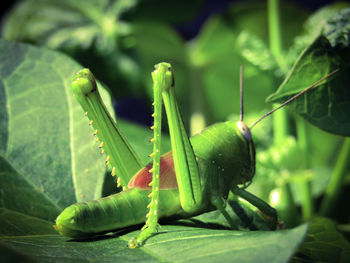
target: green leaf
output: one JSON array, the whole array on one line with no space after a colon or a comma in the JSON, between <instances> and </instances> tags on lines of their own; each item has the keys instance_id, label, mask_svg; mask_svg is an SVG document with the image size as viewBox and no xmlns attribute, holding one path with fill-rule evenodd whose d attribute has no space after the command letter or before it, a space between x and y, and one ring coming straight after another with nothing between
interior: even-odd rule
<instances>
[{"instance_id":1,"label":"green leaf","mask_svg":"<svg viewBox=\"0 0 350 263\"><path fill-rule=\"evenodd\" d=\"M309 17L305 22L303 26L304 29L302 34L296 37L295 37L294 41L293 46L291 46L285 58L287 64L291 67L305 48L312 44L319 36L323 31L326 25L328 19L335 15L343 9L350 6L350 3L341 2L337 2L339 3L334 3L323 7L319 9L311 15Z\"/></svg>"},{"instance_id":2,"label":"green leaf","mask_svg":"<svg viewBox=\"0 0 350 263\"><path fill-rule=\"evenodd\" d=\"M29 234L23 233L19 236L0 236L1 244L15 251L20 251L25 256L34 259L34 262L89 262L97 260L101 262L128 262L132 261L145 262L204 262L212 262L216 261L225 262L231 261L240 262L287 262L303 239L308 227L303 225L294 229L278 231L262 231L248 232L225 230L218 230L194 227L163 225L160 232L149 239L143 247L131 250L127 246L127 241L139 231L117 235L106 235L89 240L77 241L70 241L50 231L35 234L31 233L46 226L51 222L38 221ZM12 225L20 227L24 223L20 216L13 220ZM1 221L6 221L9 217L4 217Z\"/></svg>"},{"instance_id":3,"label":"green leaf","mask_svg":"<svg viewBox=\"0 0 350 263\"><path fill-rule=\"evenodd\" d=\"M127 95L138 90L140 85L139 70L135 60L130 54L132 47L129 37L131 30L130 25L126 22L121 20L121 15L133 9L136 4L136 0L122 0L116 1L100 0L80 0L74 1L64 0L60 1L50 0L23 0L18 2L5 18L2 28L2 34L5 39L31 43L39 46L43 46L62 51L73 57L82 64L90 68L96 77L103 80L111 89L115 98ZM118 87L114 86L118 83Z\"/></svg>"},{"instance_id":4,"label":"green leaf","mask_svg":"<svg viewBox=\"0 0 350 263\"><path fill-rule=\"evenodd\" d=\"M329 40L332 47L339 49L340 52L344 52L341 48L347 49L350 45L350 41L348 37L350 30L350 8L347 8L340 10L337 14L329 18L324 28L324 32L323 33L327 38Z\"/></svg>"},{"instance_id":5,"label":"green leaf","mask_svg":"<svg viewBox=\"0 0 350 263\"><path fill-rule=\"evenodd\" d=\"M62 54L21 44L0 40L0 47L0 142L0 156L1 178L0 185L1 191L0 200L3 207L45 219L53 220L60 210L76 201L91 200L101 197L105 178L105 157L98 152L98 145L92 135L93 131L88 125L88 121L80 107L73 97L71 89L71 80L74 73L82 67ZM119 120L123 131L130 132L131 144L149 154L152 146L148 141L152 133L143 128ZM113 112L108 95L104 89L100 88L101 93L110 111ZM20 191L16 190L15 186L21 186ZM149 137L142 137L149 132Z\"/></svg>"},{"instance_id":6,"label":"green leaf","mask_svg":"<svg viewBox=\"0 0 350 263\"><path fill-rule=\"evenodd\" d=\"M314 262L350 262L350 244L337 229L335 223L329 219L325 218L315 218L310 222L310 226L306 237L304 242L297 252L299 252L296 257L305 260L300 262L304 262L307 260Z\"/></svg>"},{"instance_id":7,"label":"green leaf","mask_svg":"<svg viewBox=\"0 0 350 263\"><path fill-rule=\"evenodd\" d=\"M91 131L88 127L82 111L74 99L71 90L71 79L74 73L81 67L65 56L46 50L42 50L29 46L0 40L0 73L1 123L0 154L7 164L7 172L15 171L14 182L20 181L24 183L36 193L42 193L59 210L77 200L91 199L100 196L104 173L103 157L96 152L96 142L92 141ZM6 189L7 181L1 181L1 188ZM14 195L6 198L15 198L15 192L11 191ZM76 189L76 194L71 190Z\"/></svg>"},{"instance_id":8,"label":"green leaf","mask_svg":"<svg viewBox=\"0 0 350 263\"><path fill-rule=\"evenodd\" d=\"M296 94L337 68L341 69L333 78L324 82L316 88L304 95L303 99L299 99L288 107L302 116L311 123L324 130L337 134L348 136L350 132L349 108L350 100L350 94L347 88L349 67L350 43L347 37L350 31L349 23L350 19L350 9L344 9L339 11L339 7L336 6L332 8L326 9L327 19L321 20L318 15L313 18L324 27L315 26L314 30L321 34L301 55L294 65L289 74L277 91L267 99L271 102L282 102L291 96ZM312 30L309 35L314 39L314 33Z\"/></svg>"},{"instance_id":9,"label":"green leaf","mask_svg":"<svg viewBox=\"0 0 350 263\"><path fill-rule=\"evenodd\" d=\"M47 221L34 217L24 214L16 212L6 209L0 208L0 222L3 227L0 231L0 237L27 236L31 235L33 236L40 235L57 234L51 222Z\"/></svg>"},{"instance_id":10,"label":"green leaf","mask_svg":"<svg viewBox=\"0 0 350 263\"><path fill-rule=\"evenodd\" d=\"M158 1L114 0L110 1L82 0L75 1L65 0L60 1L50 0L21 0L6 17L2 31L5 39L27 42L63 51L73 57L82 64L90 68L96 77L103 80L110 88L115 98L119 98L132 95L142 96L144 92L142 88L143 74L142 69L147 69L147 78L153 65L165 60L177 64L178 62L167 59L178 50L178 46L169 46L168 37L169 33L163 30L157 34L158 28L166 27L165 23L158 23L160 21L182 22L192 17L199 9L203 0L196 0L186 4L186 12L183 12L183 3L178 1ZM153 50L166 49L166 53L154 62L158 53L149 53L153 61L143 61L146 67L139 67L139 61L137 45L147 45L152 43ZM138 24L143 24L145 20L149 22L153 21L154 26L141 31L141 39L139 39ZM177 77L180 82L187 69L179 65L177 68L182 72ZM151 41L143 42L144 38L148 39L152 35ZM139 51L143 60L143 50ZM181 59L186 59L185 55L181 55Z\"/></svg>"},{"instance_id":11,"label":"green leaf","mask_svg":"<svg viewBox=\"0 0 350 263\"><path fill-rule=\"evenodd\" d=\"M86 49L96 43L97 48L102 52L110 53L108 52L114 49L117 42L117 38L121 35L125 35L129 33L128 25L118 19L122 13L134 7L136 1L115 1L111 2L106 0L100 1L93 0L83 1L72 1L66 0L62 1L46 0L28 0L19 2L15 8L8 14L3 29L3 36L7 39L24 41L47 46L54 49Z\"/></svg>"},{"instance_id":12,"label":"green leaf","mask_svg":"<svg viewBox=\"0 0 350 263\"><path fill-rule=\"evenodd\" d=\"M310 16L305 23L304 27L305 29L306 34L310 35L310 34L314 36L313 39L314 40L318 37L319 33L320 35L326 26L327 28L327 20L337 15L341 10L346 8L350 6L350 4L345 2L337 2L339 3L334 3L323 7L319 9Z\"/></svg>"},{"instance_id":13,"label":"green leaf","mask_svg":"<svg viewBox=\"0 0 350 263\"><path fill-rule=\"evenodd\" d=\"M307 229L306 225L290 230L276 231L261 231L249 232L225 230L218 230L199 227L198 223L189 223L185 226L180 225L163 225L160 232L148 240L143 248L132 250L127 247L128 240L140 230L129 233L122 231L116 234L101 236L91 240L71 241L58 235L52 227L52 222L43 220L8 210L2 209L0 213L0 222L4 227L0 233L0 244L12 252L20 251L20 256L31 259L35 262L67 262L76 261L85 262L97 259L101 262L113 262L117 259L122 262L138 261L143 262L165 261L172 262L199 262L203 260L211 263L215 258L223 262L233 259L240 262L287 262L303 239ZM178 255L182 255L179 259Z\"/></svg>"},{"instance_id":14,"label":"green leaf","mask_svg":"<svg viewBox=\"0 0 350 263\"><path fill-rule=\"evenodd\" d=\"M5 245L0 241L0 253L2 258L1 258L3 263L19 262L26 263L31 263L35 262L34 260L29 258L21 253L21 251L15 250Z\"/></svg>"},{"instance_id":15,"label":"green leaf","mask_svg":"<svg viewBox=\"0 0 350 263\"><path fill-rule=\"evenodd\" d=\"M307 120L318 127L332 133L348 136L350 135L350 111L350 94L347 84L349 81L349 64L350 48L349 43L345 47L343 42L339 42L338 45L331 45L330 41L323 36L319 36L311 46L304 51L295 64L287 77L276 92L268 98L268 102L282 102L319 80L335 69L339 68L341 70L333 77L325 81L317 87L310 91L301 98L290 104L288 108L299 114Z\"/></svg>"},{"instance_id":16,"label":"green leaf","mask_svg":"<svg viewBox=\"0 0 350 263\"><path fill-rule=\"evenodd\" d=\"M275 59L272 55L270 51L263 41L258 38L254 35L247 32L247 31L242 30L239 35L236 43L237 47L240 51L242 57L256 67L262 71L272 71L279 70L278 65Z\"/></svg>"},{"instance_id":17,"label":"green leaf","mask_svg":"<svg viewBox=\"0 0 350 263\"><path fill-rule=\"evenodd\" d=\"M54 220L62 209L45 194L45 188L36 187L26 179L26 177L14 168L7 158L0 156L0 185L1 193L0 198L2 207L30 215L49 220Z\"/></svg>"}]
</instances>

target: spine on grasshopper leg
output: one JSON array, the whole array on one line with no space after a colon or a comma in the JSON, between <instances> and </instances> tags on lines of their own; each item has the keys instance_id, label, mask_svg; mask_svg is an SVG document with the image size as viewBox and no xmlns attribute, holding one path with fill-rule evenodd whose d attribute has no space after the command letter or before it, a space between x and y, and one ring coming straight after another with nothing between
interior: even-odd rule
<instances>
[{"instance_id":1,"label":"spine on grasshopper leg","mask_svg":"<svg viewBox=\"0 0 350 263\"><path fill-rule=\"evenodd\" d=\"M100 148L102 148L102 153L106 153L106 164L112 166L112 175L118 175L118 185L126 186L130 179L142 166L141 162L116 125L114 121L108 112L102 100L97 88L96 82L92 73L87 69L83 69L77 73L72 82L72 89L75 97L85 112L85 113L90 120L90 125L92 125L94 129L94 134L100 143Z\"/></svg>"},{"instance_id":2,"label":"spine on grasshopper leg","mask_svg":"<svg viewBox=\"0 0 350 263\"><path fill-rule=\"evenodd\" d=\"M147 207L149 208L149 212L147 215L147 220L145 225L143 229L151 225L153 226L158 224L158 214L159 185L160 163L160 154L161 132L162 105L161 98L160 81L156 79L155 75L153 73L154 85L154 100L153 104L154 108L153 119L154 117L154 125L150 128L154 131L154 135L152 140L153 144L153 152L149 155L153 160L153 164L151 169L147 172L152 173L152 182L148 185L152 187L152 193L148 196L151 197L151 201Z\"/></svg>"},{"instance_id":3,"label":"spine on grasshopper leg","mask_svg":"<svg viewBox=\"0 0 350 263\"><path fill-rule=\"evenodd\" d=\"M150 202L148 197L150 190L135 188L131 188L119 193L97 200L73 204L65 209L56 220L55 228L61 235L72 238L81 238L94 236L94 235L108 232L129 226L140 224L144 222L147 211L147 204ZM180 205L177 189L170 189L166 190L160 190L159 197L159 213L160 217L168 217L176 215L184 215Z\"/></svg>"},{"instance_id":4,"label":"spine on grasshopper leg","mask_svg":"<svg viewBox=\"0 0 350 263\"><path fill-rule=\"evenodd\" d=\"M165 89L169 89L169 87L173 85L173 77L172 72L168 69L172 69L171 68L170 64L165 63L161 63L155 66L155 71L152 72L152 78L154 83L153 87L154 93L154 112L153 116L154 120L154 124L151 128L154 132L154 136L152 140L154 144L153 153L149 156L153 158L153 167L147 172L152 173L152 182L148 185L152 186L152 191L149 197L151 197L151 201L149 205L148 204L149 211L146 222L140 233L137 237L130 239L129 244L129 248L134 248L137 246L142 244L153 232L157 230L158 226L159 211L158 206L159 199L160 169L160 158L161 130L162 108L162 91Z\"/></svg>"}]
</instances>

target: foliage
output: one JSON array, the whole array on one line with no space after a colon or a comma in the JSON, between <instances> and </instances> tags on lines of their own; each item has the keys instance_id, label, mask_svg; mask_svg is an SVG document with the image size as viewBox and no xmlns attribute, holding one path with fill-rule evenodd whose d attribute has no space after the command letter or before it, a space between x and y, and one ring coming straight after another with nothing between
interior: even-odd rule
<instances>
[{"instance_id":1,"label":"foliage","mask_svg":"<svg viewBox=\"0 0 350 263\"><path fill-rule=\"evenodd\" d=\"M301 263L303 259L312 259L316 261L337 262L347 262L349 258L350 249L350 245L348 241L340 234L336 228L335 224L330 220L326 218L316 218L311 221L309 230L303 244L299 249L299 255ZM299 257L297 255L296 259Z\"/></svg>"},{"instance_id":2,"label":"foliage","mask_svg":"<svg viewBox=\"0 0 350 263\"><path fill-rule=\"evenodd\" d=\"M340 71L335 79L324 84L306 95L304 99L292 104L293 109L299 114L315 125L327 131L337 134L348 136L350 135L350 124L345 116L349 114L349 106L350 94L347 87L349 72L349 44L348 36L350 28L349 24L350 20L350 9L345 9L330 18L324 26L324 30L301 55L293 67L289 75L274 94L269 97L269 101L285 101L288 97L296 94L335 69L340 69Z\"/></svg>"},{"instance_id":3,"label":"foliage","mask_svg":"<svg viewBox=\"0 0 350 263\"><path fill-rule=\"evenodd\" d=\"M17 7L11 11L8 15L2 31L4 38L25 42L60 50L70 55L86 67L90 68L96 76L107 84L116 98L126 97L131 95L144 96L145 85L150 91L148 76L154 64L159 62L159 59L171 62L182 74L178 74L179 92L188 86L188 80L186 76L187 68L185 61L184 43L180 41L178 36L175 32L163 19L166 12L166 21L180 23L188 20L199 7L202 0L196 0L186 4L186 12L182 12L182 1L163 1L155 0L151 1L156 8L149 9L150 1L111 1L107 0L101 1L90 0L82 1L29 0L19 2ZM183 107L188 106L188 101L184 101ZM159 24L157 19L162 19L163 23ZM152 20L144 20L151 15Z\"/></svg>"},{"instance_id":4,"label":"foliage","mask_svg":"<svg viewBox=\"0 0 350 263\"><path fill-rule=\"evenodd\" d=\"M349 140L350 130L349 55L350 9L346 2L323 7L312 14L298 6L291 4L281 5L281 48L279 56L271 48L268 36L268 6L261 2L234 3L222 12L207 19L194 39L186 43L173 27L194 18L202 6L202 0L186 2L187 12L182 11L183 1L152 1L154 5L144 1L86 1L22 0L7 14L2 30L3 38L32 44L21 44L4 40L0 41L0 220L0 250L5 262L19 261L28 262L147 261L192 262L200 261L275 262L350 262L350 248L349 239L337 224L349 224L349 211L338 207L346 207L349 196L349 167L346 161L350 151ZM110 112L114 112L111 99L119 106L125 96L137 96L150 104L152 94L150 73L154 64L163 61L170 62L175 70L177 96L186 125L194 134L208 124L229 119L237 120L239 108L238 91L240 64L244 65L246 123L252 123L271 107L264 100L281 103L336 69L341 69L330 78L288 106L287 133L282 144L276 144L273 136L282 125L267 119L253 128L253 134L257 150L257 174L248 190L270 203L276 208L287 229L278 231L248 231L242 224L239 231L229 230L223 218L212 212L193 218L164 224L159 234L153 237L140 249L130 250L125 246L136 228L127 229L90 240L67 241L51 227L57 215L67 206L77 201L91 200L116 192L116 185L106 168L83 112L73 98L70 85L73 74L84 66L90 68L101 82L99 86ZM152 133L146 128L118 118L117 123L145 165L152 146L149 142ZM261 217L249 204L241 203L251 219L261 222ZM162 142L163 152L170 150L169 138L165 136ZM332 213L324 203L326 199L334 207ZM132 111L137 107L130 105L126 111ZM316 213L327 217L315 217Z\"/></svg>"}]
</instances>

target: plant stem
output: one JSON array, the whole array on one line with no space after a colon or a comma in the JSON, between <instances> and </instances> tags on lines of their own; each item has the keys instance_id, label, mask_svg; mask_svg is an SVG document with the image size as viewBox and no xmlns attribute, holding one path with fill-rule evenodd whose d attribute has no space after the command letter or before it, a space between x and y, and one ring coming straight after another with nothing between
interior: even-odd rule
<instances>
[{"instance_id":1,"label":"plant stem","mask_svg":"<svg viewBox=\"0 0 350 263\"><path fill-rule=\"evenodd\" d=\"M302 216L302 220L306 220L310 219L313 214L314 210L314 208L311 190L311 183L308 177L301 182L301 198ZM310 168L309 153L308 148L309 148L307 136L307 128L304 120L299 117L299 118L296 119L297 135L297 141L300 149L301 149L304 156L305 163L303 168L307 169Z\"/></svg>"},{"instance_id":2,"label":"plant stem","mask_svg":"<svg viewBox=\"0 0 350 263\"><path fill-rule=\"evenodd\" d=\"M300 222L299 213L295 204L292 192L290 183L287 182L282 184L280 188L281 190L281 202L280 202L278 211L279 217L286 225L288 227L293 227L299 224L299 220Z\"/></svg>"},{"instance_id":3,"label":"plant stem","mask_svg":"<svg viewBox=\"0 0 350 263\"><path fill-rule=\"evenodd\" d=\"M280 15L279 0L268 0L268 14L269 36L269 42L270 50L272 54L278 61L281 56L282 50L281 30L280 27Z\"/></svg>"},{"instance_id":4,"label":"plant stem","mask_svg":"<svg viewBox=\"0 0 350 263\"><path fill-rule=\"evenodd\" d=\"M280 109L274 113L273 120L274 145L276 146L281 145L283 144L285 140L288 135L288 122L287 113L285 109ZM275 104L273 107L276 108L274 107L280 106Z\"/></svg>"},{"instance_id":5,"label":"plant stem","mask_svg":"<svg viewBox=\"0 0 350 263\"><path fill-rule=\"evenodd\" d=\"M346 173L346 169L347 169L350 157L350 138L346 138L339 153L333 172L331 179L326 189L325 195L322 201L320 211L321 216L330 216L332 213L335 207L340 195Z\"/></svg>"},{"instance_id":6,"label":"plant stem","mask_svg":"<svg viewBox=\"0 0 350 263\"><path fill-rule=\"evenodd\" d=\"M282 41L281 34L280 11L280 0L268 0L268 15L269 37L269 42L270 50L272 54L275 58L277 62L282 61ZM287 113L285 109L280 109L274 113L273 118L274 144L277 146L283 144L285 140L288 135L288 122ZM284 193L284 201L287 208L287 219L294 217L293 213L297 211L295 203L292 194L290 185L287 181L282 189ZM276 105L273 106L276 107Z\"/></svg>"},{"instance_id":7,"label":"plant stem","mask_svg":"<svg viewBox=\"0 0 350 263\"><path fill-rule=\"evenodd\" d=\"M270 51L277 61L280 61L282 50L281 25L280 27L280 0L268 0L268 15L269 37L269 41ZM288 133L288 123L287 114L284 109L280 109L279 111L275 112L273 117L274 133L274 144L279 145L283 143Z\"/></svg>"}]
</instances>

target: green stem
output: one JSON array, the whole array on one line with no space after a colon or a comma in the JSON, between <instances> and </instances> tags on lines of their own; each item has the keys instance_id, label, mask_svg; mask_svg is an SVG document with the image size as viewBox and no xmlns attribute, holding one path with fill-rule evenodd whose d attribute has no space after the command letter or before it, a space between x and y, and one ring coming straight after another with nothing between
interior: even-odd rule
<instances>
[{"instance_id":1,"label":"green stem","mask_svg":"<svg viewBox=\"0 0 350 263\"><path fill-rule=\"evenodd\" d=\"M278 215L281 220L285 223L287 227L292 227L298 225L299 221L299 213L297 208L295 204L291 188L291 185L287 182L282 184L281 187L281 192L280 201L281 199L278 209Z\"/></svg>"},{"instance_id":2,"label":"green stem","mask_svg":"<svg viewBox=\"0 0 350 263\"><path fill-rule=\"evenodd\" d=\"M305 179L300 183L301 199L302 219L303 221L307 221L308 220L312 217L314 209L313 201L312 196L311 187L311 183L309 179Z\"/></svg>"},{"instance_id":3,"label":"green stem","mask_svg":"<svg viewBox=\"0 0 350 263\"><path fill-rule=\"evenodd\" d=\"M331 179L326 189L325 195L322 201L320 211L321 216L327 216L331 215L335 207L341 193L342 188L346 173L346 169L347 169L350 157L350 138L346 138L337 159L333 172Z\"/></svg>"},{"instance_id":4,"label":"green stem","mask_svg":"<svg viewBox=\"0 0 350 263\"><path fill-rule=\"evenodd\" d=\"M311 183L308 177L300 183L301 197L302 219L306 221L306 220L310 219L313 214L314 210L314 208L311 190ZM297 135L298 144L304 156L305 163L304 164L304 168L306 169L310 168L310 163L308 151L309 146L308 143L307 129L305 121L299 117L299 118L296 119Z\"/></svg>"},{"instance_id":5,"label":"green stem","mask_svg":"<svg viewBox=\"0 0 350 263\"><path fill-rule=\"evenodd\" d=\"M280 0L268 0L268 15L269 37L269 44L271 52L277 61L281 61L282 49L281 29L280 20ZM279 145L284 142L285 138L288 134L288 125L287 112L283 109L279 109L281 110L275 112L273 117L274 135L274 144Z\"/></svg>"},{"instance_id":6,"label":"green stem","mask_svg":"<svg viewBox=\"0 0 350 263\"><path fill-rule=\"evenodd\" d=\"M307 128L305 122L301 117L297 117L296 120L296 128L298 144L299 148L301 149L304 154L304 167L309 169L310 163L309 155L307 154L309 149Z\"/></svg>"},{"instance_id":7,"label":"green stem","mask_svg":"<svg viewBox=\"0 0 350 263\"><path fill-rule=\"evenodd\" d=\"M268 14L269 36L269 40L270 50L272 54L278 61L281 56L282 50L281 28L280 27L280 15L279 0L268 0Z\"/></svg>"},{"instance_id":8,"label":"green stem","mask_svg":"<svg viewBox=\"0 0 350 263\"><path fill-rule=\"evenodd\" d=\"M277 62L282 61L282 41L281 34L280 11L280 0L268 0L268 16L269 38L269 42L270 50L272 54L275 58ZM288 122L287 113L285 109L280 109L274 113L273 118L274 145L279 145L283 144L285 140L288 135ZM288 219L297 215L293 215L297 210L292 194L290 185L287 181L284 186L282 190L284 193L284 201L288 211L287 214ZM276 105L273 106L276 107Z\"/></svg>"},{"instance_id":9,"label":"green stem","mask_svg":"<svg viewBox=\"0 0 350 263\"><path fill-rule=\"evenodd\" d=\"M286 110L282 108L275 112L273 116L273 132L274 136L273 141L275 146L281 145L284 144L285 140L288 135L288 121L287 114ZM278 106L280 105L274 105L274 108Z\"/></svg>"}]
</instances>

